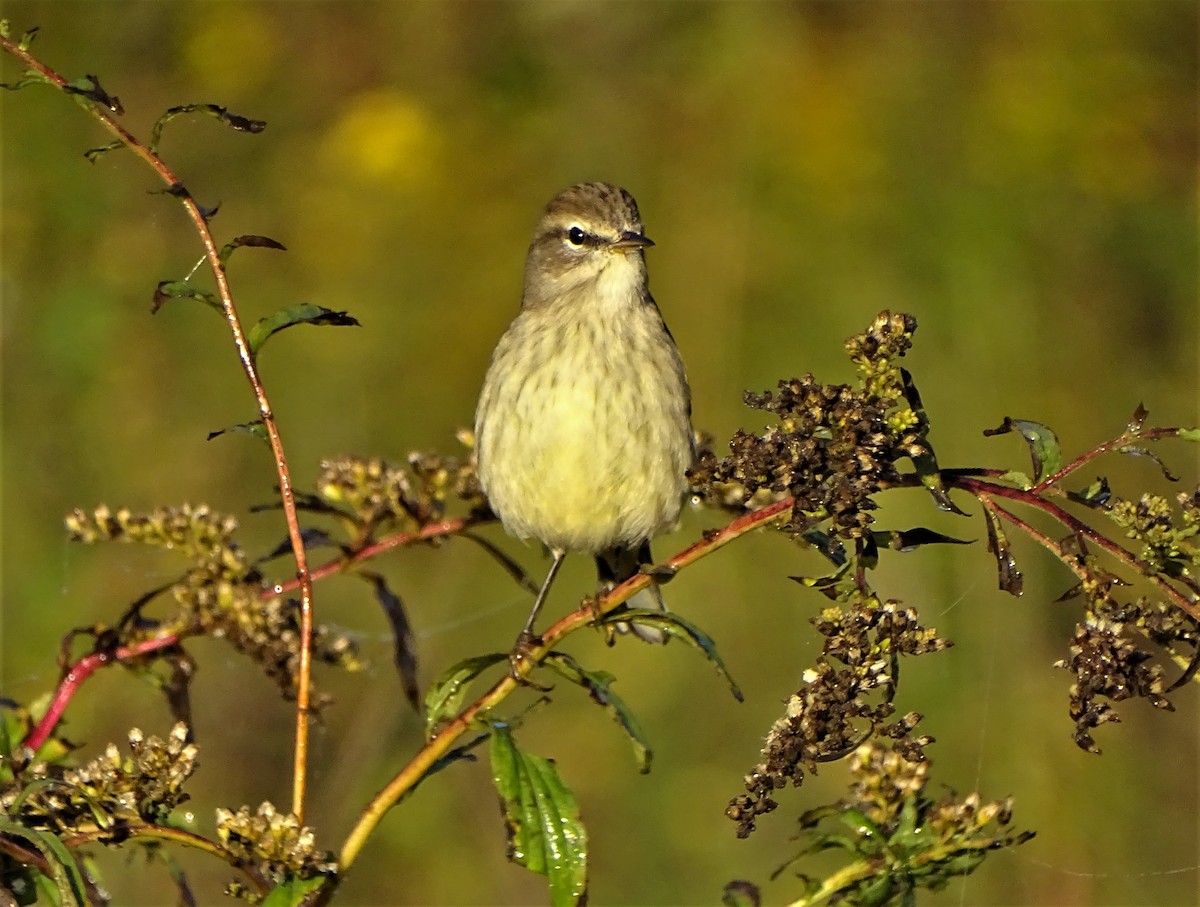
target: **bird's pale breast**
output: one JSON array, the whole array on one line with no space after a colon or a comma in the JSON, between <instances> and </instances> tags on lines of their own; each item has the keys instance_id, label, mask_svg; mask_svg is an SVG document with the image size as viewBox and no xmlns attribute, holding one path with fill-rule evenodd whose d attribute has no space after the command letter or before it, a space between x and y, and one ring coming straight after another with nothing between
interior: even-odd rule
<instances>
[{"instance_id":1,"label":"bird's pale breast","mask_svg":"<svg viewBox=\"0 0 1200 907\"><path fill-rule=\"evenodd\" d=\"M552 547L597 552L613 546L637 544L676 522L687 487L685 473L693 458L688 395L682 362L655 306L650 302L615 312L601 308L523 311L502 337L485 380L477 422L480 479L497 514L514 536L537 539Z\"/></svg>"}]
</instances>

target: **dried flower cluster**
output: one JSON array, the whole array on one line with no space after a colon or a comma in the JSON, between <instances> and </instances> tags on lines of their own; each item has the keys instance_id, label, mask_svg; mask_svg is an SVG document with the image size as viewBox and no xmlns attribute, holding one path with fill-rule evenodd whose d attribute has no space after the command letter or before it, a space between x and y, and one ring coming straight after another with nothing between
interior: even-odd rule
<instances>
[{"instance_id":1,"label":"dried flower cluster","mask_svg":"<svg viewBox=\"0 0 1200 907\"><path fill-rule=\"evenodd\" d=\"M854 857L858 863L829 878L838 880L831 886L803 876L812 895L819 891L823 901L857 904L913 903L916 890L940 890L953 878L971 873L990 851L1023 843L1033 837L1033 833L1010 830L1012 799L986 802L975 792L960 800L949 793L936 803L925 794L930 769L927 762L914 763L905 756L875 743L857 748L850 763L852 781L849 797L833 805L810 810L801 820L805 847L799 855L834 846ZM842 826L831 831L821 829L822 822L836 817Z\"/></svg>"},{"instance_id":2,"label":"dried flower cluster","mask_svg":"<svg viewBox=\"0 0 1200 907\"><path fill-rule=\"evenodd\" d=\"M804 674L804 686L790 698L785 713L769 731L760 762L745 779L747 793L734 798L725 813L738 824L737 836L746 837L754 830L757 817L778 807L772 793L790 784L800 786L806 770L815 773L818 764L847 756L870 737L877 735L893 738L895 750L914 762L924 759L923 749L933 738L911 736L921 716L914 712L888 723L895 710L892 703L899 656L940 651L951 644L917 623L915 611L870 596L847 609L828 608L812 621L825 640L821 658ZM867 697L876 690L883 695L878 699Z\"/></svg>"},{"instance_id":3,"label":"dried flower cluster","mask_svg":"<svg viewBox=\"0 0 1200 907\"><path fill-rule=\"evenodd\" d=\"M182 787L196 768L197 746L188 742L188 728L178 722L165 740L133 728L128 735L130 755L123 755L115 744L109 744L103 754L79 768L66 768L41 761L31 766L0 793L0 803L5 814L35 828L44 828L59 834L100 834L100 840L122 841L131 825L165 822L172 811L188 798Z\"/></svg>"},{"instance_id":4,"label":"dried flower cluster","mask_svg":"<svg viewBox=\"0 0 1200 907\"><path fill-rule=\"evenodd\" d=\"M181 552L193 563L178 581L138 602L108 637L117 646L131 644L151 636L176 635L180 638L201 634L222 638L259 665L286 695L294 695L299 662L299 617L295 603L272 591L233 539L238 526L234 518L220 515L203 506L185 505L177 508L163 507L143 515L99 506L91 515L77 509L65 519L71 539L84 542L117 541L139 543ZM352 671L362 666L354 642L319 625L314 630L314 658ZM153 622L141 613L160 592L169 592L176 605L174 612Z\"/></svg>"},{"instance_id":5,"label":"dried flower cluster","mask_svg":"<svg viewBox=\"0 0 1200 907\"><path fill-rule=\"evenodd\" d=\"M323 461L317 483L318 494L325 503L334 507L348 507L363 537L382 525L395 525L405 529L417 529L443 518L450 498L464 501L476 508L483 505L483 497L471 458L460 459L431 454L414 453L409 456L407 468L390 464L379 458L344 457Z\"/></svg>"},{"instance_id":6,"label":"dried flower cluster","mask_svg":"<svg viewBox=\"0 0 1200 907\"><path fill-rule=\"evenodd\" d=\"M1195 671L1200 652L1200 623L1177 606L1145 596L1126 601L1115 594L1127 584L1096 565L1082 550L1077 556L1088 576L1061 598L1085 597L1086 610L1072 637L1068 657L1057 661L1054 666L1071 671L1075 679L1070 688L1069 715L1075 723L1074 739L1079 747L1096 754L1100 751L1091 733L1102 724L1121 720L1111 703L1141 697L1158 709L1173 710L1163 666L1153 661L1154 655L1143 646L1146 641L1163 650L1175 662L1189 665L1185 678ZM1113 521L1126 530L1127 537L1142 544L1139 555L1148 575L1179 582L1195 591L1195 577L1200 574L1200 551L1194 540L1200 528L1200 490L1176 496L1181 512L1177 519L1167 499L1146 493L1136 502L1108 496L1102 505Z\"/></svg>"},{"instance_id":7,"label":"dried flower cluster","mask_svg":"<svg viewBox=\"0 0 1200 907\"><path fill-rule=\"evenodd\" d=\"M336 862L330 852L316 850L313 830L301 824L294 814L279 812L270 802L263 802L253 814L248 806L243 806L235 813L225 809L216 809L217 838L233 856L239 866L255 869L271 883L280 884L292 878L308 879L321 875L330 875L336 871ZM230 893L245 897L247 893L235 884L231 886Z\"/></svg>"},{"instance_id":8,"label":"dried flower cluster","mask_svg":"<svg viewBox=\"0 0 1200 907\"><path fill-rule=\"evenodd\" d=\"M924 419L914 407L920 405L896 362L909 349L916 322L912 315L883 313L877 317L866 333L849 338L845 346L860 372L862 387L818 384L812 376L780 382L778 393L745 394L747 405L776 414L780 423L757 436L740 430L730 442L731 455L718 462L711 452L703 453L691 475L694 489L705 499L728 506L755 507L765 494L777 497L791 495L795 502L788 529L797 535L828 519L833 536L856 540L867 534L875 506L871 496L899 478L896 462L904 457L914 460L933 456L924 435Z\"/></svg>"}]
</instances>

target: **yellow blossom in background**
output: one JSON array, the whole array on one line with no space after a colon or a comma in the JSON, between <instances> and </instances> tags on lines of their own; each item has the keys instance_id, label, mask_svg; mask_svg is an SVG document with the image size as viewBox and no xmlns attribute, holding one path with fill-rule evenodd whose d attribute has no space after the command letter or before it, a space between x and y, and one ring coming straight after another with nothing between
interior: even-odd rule
<instances>
[{"instance_id":1,"label":"yellow blossom in background","mask_svg":"<svg viewBox=\"0 0 1200 907\"><path fill-rule=\"evenodd\" d=\"M441 137L427 110L408 94L398 89L389 87L369 90L351 99L340 116L323 138L319 152L323 162L331 171L342 174L345 178L397 191L409 190L427 184L433 176L440 155Z\"/></svg>"}]
</instances>

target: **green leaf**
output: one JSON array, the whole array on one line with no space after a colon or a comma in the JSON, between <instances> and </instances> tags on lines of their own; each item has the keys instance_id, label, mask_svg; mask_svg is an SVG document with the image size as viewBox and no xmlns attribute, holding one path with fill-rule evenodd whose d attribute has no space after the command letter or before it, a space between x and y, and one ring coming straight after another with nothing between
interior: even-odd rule
<instances>
[{"instance_id":1,"label":"green leaf","mask_svg":"<svg viewBox=\"0 0 1200 907\"><path fill-rule=\"evenodd\" d=\"M221 303L212 293L197 288L185 281L163 281L157 285L152 304L151 313L155 314L169 299L195 299L204 303L223 315L223 309Z\"/></svg>"},{"instance_id":2,"label":"green leaf","mask_svg":"<svg viewBox=\"0 0 1200 907\"><path fill-rule=\"evenodd\" d=\"M211 431L207 436L205 440L212 440L226 433L243 433L263 442L269 443L269 436L263 421L259 419L246 423L242 423L223 429Z\"/></svg>"},{"instance_id":3,"label":"green leaf","mask_svg":"<svg viewBox=\"0 0 1200 907\"><path fill-rule=\"evenodd\" d=\"M19 823L0 817L0 834L21 838L27 841L45 857L51 872L51 878L63 907L80 907L88 903L85 880L73 856L60 839L51 833L26 827Z\"/></svg>"},{"instance_id":4,"label":"green leaf","mask_svg":"<svg viewBox=\"0 0 1200 907\"><path fill-rule=\"evenodd\" d=\"M551 760L523 752L517 747L507 726L495 725L489 742L493 779L500 796L508 833L508 854L510 861L547 877L552 904L558 907L585 903L587 888L587 837L574 796L564 784Z\"/></svg>"},{"instance_id":5,"label":"green leaf","mask_svg":"<svg viewBox=\"0 0 1200 907\"><path fill-rule=\"evenodd\" d=\"M256 355L267 339L276 333L294 325L304 324L344 326L358 326L359 322L344 311L338 312L313 304L303 303L297 305L286 307L260 320L247 334L247 339L252 355Z\"/></svg>"},{"instance_id":6,"label":"green leaf","mask_svg":"<svg viewBox=\"0 0 1200 907\"><path fill-rule=\"evenodd\" d=\"M1194 442L1200 442L1200 428L1182 428L1177 430L1177 437Z\"/></svg>"},{"instance_id":7,"label":"green leaf","mask_svg":"<svg viewBox=\"0 0 1200 907\"><path fill-rule=\"evenodd\" d=\"M262 907L300 907L305 903L308 896L322 887L328 880L324 877L319 877L307 879L291 878L273 888L261 902Z\"/></svg>"},{"instance_id":8,"label":"green leaf","mask_svg":"<svg viewBox=\"0 0 1200 907\"><path fill-rule=\"evenodd\" d=\"M639 772L644 774L650 771L653 754L638 721L626 704L611 688L616 679L612 674L602 671L587 671L570 655L556 651L548 653L541 664L552 669L571 682L585 689L593 701L600 705L625 732L632 743Z\"/></svg>"},{"instance_id":9,"label":"green leaf","mask_svg":"<svg viewBox=\"0 0 1200 907\"><path fill-rule=\"evenodd\" d=\"M1045 425L1036 422L1005 417L1004 422L995 429L983 431L984 436L993 436L1014 431L1020 433L1029 446L1033 467L1035 485L1047 476L1053 475L1061 468L1063 460L1059 440L1053 431Z\"/></svg>"},{"instance_id":10,"label":"green leaf","mask_svg":"<svg viewBox=\"0 0 1200 907\"><path fill-rule=\"evenodd\" d=\"M743 701L743 695L731 676L716 649L714 641L696 626L673 612L662 611L655 609L618 609L605 616L599 624L624 623L638 623L654 627L699 649L729 684L732 694L739 702Z\"/></svg>"},{"instance_id":11,"label":"green leaf","mask_svg":"<svg viewBox=\"0 0 1200 907\"><path fill-rule=\"evenodd\" d=\"M243 247L255 247L283 251L287 251L284 245L269 237L258 235L247 234L238 237L226 244L220 249L218 257L222 264L227 263L234 250Z\"/></svg>"},{"instance_id":12,"label":"green leaf","mask_svg":"<svg viewBox=\"0 0 1200 907\"><path fill-rule=\"evenodd\" d=\"M454 717L460 710L466 697L470 683L484 671L497 664L507 661L509 656L504 653L492 653L466 659L454 665L436 680L425 696L426 720L426 734L431 737L434 730L441 721Z\"/></svg>"}]
</instances>

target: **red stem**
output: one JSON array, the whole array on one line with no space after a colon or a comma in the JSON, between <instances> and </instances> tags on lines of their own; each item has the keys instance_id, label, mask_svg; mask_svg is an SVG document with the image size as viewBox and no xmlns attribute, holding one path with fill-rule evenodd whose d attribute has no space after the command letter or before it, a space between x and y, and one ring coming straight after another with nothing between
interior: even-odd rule
<instances>
[{"instance_id":1,"label":"red stem","mask_svg":"<svg viewBox=\"0 0 1200 907\"><path fill-rule=\"evenodd\" d=\"M152 652L171 647L179 642L179 635L171 634L103 652L95 652L83 657L68 668L46 712L21 744L34 755L50 737L80 685L98 669L106 665L140 657Z\"/></svg>"}]
</instances>

